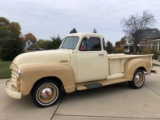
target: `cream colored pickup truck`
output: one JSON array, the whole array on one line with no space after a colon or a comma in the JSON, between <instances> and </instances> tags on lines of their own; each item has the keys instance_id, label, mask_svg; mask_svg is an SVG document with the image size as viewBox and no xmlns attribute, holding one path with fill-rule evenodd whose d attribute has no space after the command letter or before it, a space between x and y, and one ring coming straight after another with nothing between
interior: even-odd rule
<instances>
[{"instance_id":1,"label":"cream colored pickup truck","mask_svg":"<svg viewBox=\"0 0 160 120\"><path fill-rule=\"evenodd\" d=\"M137 89L142 87L145 81L145 74L151 75L152 59L152 55L136 55L114 54L107 54L104 45L104 39L101 35L94 33L77 33L67 35L60 46L58 50L53 50L33 52L21 54L14 59L10 67L12 71L11 79L7 81L5 89L8 95L14 98L19 99L31 93L33 101L37 106L41 107L45 107L53 105L59 98L61 94L62 90L62 86L67 94L78 90L84 90L91 89L113 84L124 82L128 82L131 88Z\"/></svg>"}]
</instances>

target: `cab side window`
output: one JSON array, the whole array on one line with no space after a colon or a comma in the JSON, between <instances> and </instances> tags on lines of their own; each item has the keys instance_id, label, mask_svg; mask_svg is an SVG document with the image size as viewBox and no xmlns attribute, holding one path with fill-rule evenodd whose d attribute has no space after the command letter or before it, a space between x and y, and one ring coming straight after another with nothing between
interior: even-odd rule
<instances>
[{"instance_id":1,"label":"cab side window","mask_svg":"<svg viewBox=\"0 0 160 120\"><path fill-rule=\"evenodd\" d=\"M100 39L95 37L92 37L88 38L84 38L81 43L79 50L82 51L100 51L101 50L101 46Z\"/></svg>"},{"instance_id":2,"label":"cab side window","mask_svg":"<svg viewBox=\"0 0 160 120\"><path fill-rule=\"evenodd\" d=\"M87 43L85 38L84 38L81 43L79 50L82 51L87 51Z\"/></svg>"}]
</instances>

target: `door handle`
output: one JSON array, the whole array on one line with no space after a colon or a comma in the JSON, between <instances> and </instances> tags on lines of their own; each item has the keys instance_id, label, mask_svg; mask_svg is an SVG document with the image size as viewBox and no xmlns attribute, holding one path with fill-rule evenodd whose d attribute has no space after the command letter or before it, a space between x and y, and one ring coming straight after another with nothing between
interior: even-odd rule
<instances>
[{"instance_id":1,"label":"door handle","mask_svg":"<svg viewBox=\"0 0 160 120\"><path fill-rule=\"evenodd\" d=\"M97 54L100 56L104 56L104 54Z\"/></svg>"}]
</instances>

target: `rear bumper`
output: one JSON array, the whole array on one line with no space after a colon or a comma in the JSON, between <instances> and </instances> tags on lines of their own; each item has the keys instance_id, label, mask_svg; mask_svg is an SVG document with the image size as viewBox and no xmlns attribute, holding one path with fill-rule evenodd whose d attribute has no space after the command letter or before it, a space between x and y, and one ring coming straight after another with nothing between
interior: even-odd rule
<instances>
[{"instance_id":1,"label":"rear bumper","mask_svg":"<svg viewBox=\"0 0 160 120\"><path fill-rule=\"evenodd\" d=\"M22 96L21 93L16 91L12 85L10 80L9 79L6 83L5 90L8 95L13 98L17 99L21 99Z\"/></svg>"}]
</instances>

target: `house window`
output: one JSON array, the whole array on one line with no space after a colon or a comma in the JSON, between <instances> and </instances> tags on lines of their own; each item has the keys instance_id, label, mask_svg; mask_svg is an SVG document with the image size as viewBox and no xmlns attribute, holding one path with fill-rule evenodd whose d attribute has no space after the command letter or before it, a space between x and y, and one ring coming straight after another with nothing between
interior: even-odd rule
<instances>
[{"instance_id":1,"label":"house window","mask_svg":"<svg viewBox=\"0 0 160 120\"><path fill-rule=\"evenodd\" d=\"M30 40L29 42L28 40L28 46L32 45L31 44Z\"/></svg>"}]
</instances>

